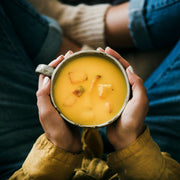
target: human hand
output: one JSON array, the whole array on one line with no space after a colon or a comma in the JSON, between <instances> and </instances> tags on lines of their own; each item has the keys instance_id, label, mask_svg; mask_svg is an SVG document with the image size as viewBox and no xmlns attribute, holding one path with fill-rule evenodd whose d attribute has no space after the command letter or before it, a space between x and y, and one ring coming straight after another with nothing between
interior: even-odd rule
<instances>
[{"instance_id":1,"label":"human hand","mask_svg":"<svg viewBox=\"0 0 180 180\"><path fill-rule=\"evenodd\" d=\"M56 146L64 150L74 153L81 151L81 144L80 133L77 128L72 125L71 125L64 121L60 115L53 106L51 102L49 94L50 94L50 79L41 74L39 77L39 87L37 93L36 92L37 98L37 104L39 111L39 118L42 126L45 132L47 139L53 143ZM65 58L72 54L72 51L70 51L64 56L60 56L49 64L50 66L55 67Z\"/></svg>"},{"instance_id":2,"label":"human hand","mask_svg":"<svg viewBox=\"0 0 180 180\"><path fill-rule=\"evenodd\" d=\"M143 132L144 128L144 122L146 115L147 114L149 105L147 96L147 92L144 86L143 80L134 72L132 68L127 61L122 58L118 53L113 50L109 48L106 48L104 52L114 57L120 61L120 62L126 70L128 77L130 83L132 88L132 97L129 101L121 115L119 119L112 124L107 127L107 135L110 142L113 146L114 146L115 150L120 150L126 147L135 141L139 135Z\"/></svg>"}]
</instances>

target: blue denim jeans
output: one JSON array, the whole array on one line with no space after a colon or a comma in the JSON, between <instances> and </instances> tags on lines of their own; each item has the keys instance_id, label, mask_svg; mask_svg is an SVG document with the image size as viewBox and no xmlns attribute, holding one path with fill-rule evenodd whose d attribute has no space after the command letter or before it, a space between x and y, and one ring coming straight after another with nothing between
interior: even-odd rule
<instances>
[{"instance_id":1,"label":"blue denim jeans","mask_svg":"<svg viewBox=\"0 0 180 180\"><path fill-rule=\"evenodd\" d=\"M149 112L146 118L145 123L149 126L152 136L154 140L160 147L161 151L170 153L173 158L179 162L180 162L180 153L179 155L180 147L180 142L179 144L180 138L180 39L170 53L162 63L149 78L145 83L146 88L148 93L149 103Z\"/></svg>"},{"instance_id":2,"label":"blue denim jeans","mask_svg":"<svg viewBox=\"0 0 180 180\"><path fill-rule=\"evenodd\" d=\"M130 20L129 27L132 38L136 47L143 50L156 49L162 49L166 48L173 47L178 40L180 36L180 25L179 21L180 17L180 0L130 0L129 11L129 18Z\"/></svg>"},{"instance_id":3,"label":"blue denim jeans","mask_svg":"<svg viewBox=\"0 0 180 180\"><path fill-rule=\"evenodd\" d=\"M168 48L172 47L172 51L159 67L145 83L148 92L148 96L150 104L149 112L145 122L147 123L150 129L153 139L157 142L161 149L161 151L165 151L170 153L174 159L180 162L180 154L179 156L180 146L179 142L180 138L180 134L179 130L180 126L180 61L180 22L179 24L180 16L180 0L139 0L137 4L137 0L130 0L129 13L130 21L129 26L131 33L131 35L137 48L144 50L151 49L159 49Z\"/></svg>"},{"instance_id":4,"label":"blue denim jeans","mask_svg":"<svg viewBox=\"0 0 180 180\"><path fill-rule=\"evenodd\" d=\"M6 0L0 2L0 179L6 179L16 170L21 167L22 164L36 139L43 131L39 122L37 106L36 105L36 93L38 82L38 78L35 74L35 67L40 63L48 63L53 59L54 59L59 49L61 42L61 31L57 23L53 20L39 14L24 0L14 0L12 1Z\"/></svg>"}]
</instances>

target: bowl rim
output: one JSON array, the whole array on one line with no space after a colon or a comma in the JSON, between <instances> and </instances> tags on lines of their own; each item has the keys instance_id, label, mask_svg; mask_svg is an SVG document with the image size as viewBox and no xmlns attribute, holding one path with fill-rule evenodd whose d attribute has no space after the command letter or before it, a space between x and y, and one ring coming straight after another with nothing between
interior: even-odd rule
<instances>
[{"instance_id":1,"label":"bowl rim","mask_svg":"<svg viewBox=\"0 0 180 180\"><path fill-rule=\"evenodd\" d=\"M120 62L117 59L110 55L96 50L84 50L86 51L82 51L76 52L69 56L59 63L57 67L54 70L51 77L50 95L53 105L60 114L64 120L65 119L68 122L74 125L81 127L93 128L97 128L106 126L110 124L119 118L121 114L129 100L130 94L130 85L127 74L124 68ZM59 74L61 69L67 64L72 61L78 57L90 56L91 55L98 56L107 60L108 60L117 66L121 71L122 72L125 79L127 90L126 97L124 101L123 105L116 115L114 117L107 121L103 123L94 125L85 125L77 123L71 120L64 115L57 106L54 100L53 93L53 86L54 82L56 79L55 77L57 73Z\"/></svg>"}]
</instances>

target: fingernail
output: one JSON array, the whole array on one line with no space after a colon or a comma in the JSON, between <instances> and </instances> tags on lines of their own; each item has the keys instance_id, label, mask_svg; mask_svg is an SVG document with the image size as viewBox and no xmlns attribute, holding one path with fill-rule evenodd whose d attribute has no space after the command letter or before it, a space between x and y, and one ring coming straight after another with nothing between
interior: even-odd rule
<instances>
[{"instance_id":1,"label":"fingernail","mask_svg":"<svg viewBox=\"0 0 180 180\"><path fill-rule=\"evenodd\" d=\"M134 74L134 71L132 67L133 66L129 66L128 68L130 72Z\"/></svg>"},{"instance_id":2,"label":"fingernail","mask_svg":"<svg viewBox=\"0 0 180 180\"><path fill-rule=\"evenodd\" d=\"M49 77L46 76L43 81L43 86L45 86L49 81Z\"/></svg>"},{"instance_id":3,"label":"fingernail","mask_svg":"<svg viewBox=\"0 0 180 180\"><path fill-rule=\"evenodd\" d=\"M63 57L63 55L61 55L57 57L56 60L62 59Z\"/></svg>"},{"instance_id":4,"label":"fingernail","mask_svg":"<svg viewBox=\"0 0 180 180\"><path fill-rule=\"evenodd\" d=\"M105 49L105 50L110 49L111 49L108 45Z\"/></svg>"},{"instance_id":5,"label":"fingernail","mask_svg":"<svg viewBox=\"0 0 180 180\"><path fill-rule=\"evenodd\" d=\"M70 49L65 55L66 56L67 56L73 53Z\"/></svg>"},{"instance_id":6,"label":"fingernail","mask_svg":"<svg viewBox=\"0 0 180 180\"><path fill-rule=\"evenodd\" d=\"M100 47L99 48L98 46L97 51L105 51Z\"/></svg>"}]
</instances>

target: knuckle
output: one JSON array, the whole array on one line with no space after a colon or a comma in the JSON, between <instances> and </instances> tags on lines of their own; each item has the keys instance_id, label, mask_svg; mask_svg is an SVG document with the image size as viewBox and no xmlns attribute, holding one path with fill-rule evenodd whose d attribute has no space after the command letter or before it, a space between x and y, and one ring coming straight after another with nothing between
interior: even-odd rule
<instances>
[{"instance_id":1,"label":"knuckle","mask_svg":"<svg viewBox=\"0 0 180 180\"><path fill-rule=\"evenodd\" d=\"M37 98L42 94L42 90L38 89L36 93Z\"/></svg>"},{"instance_id":2,"label":"knuckle","mask_svg":"<svg viewBox=\"0 0 180 180\"><path fill-rule=\"evenodd\" d=\"M50 117L52 113L49 109L43 109L43 108L39 110L39 116L41 120L47 119L47 117Z\"/></svg>"},{"instance_id":3,"label":"knuckle","mask_svg":"<svg viewBox=\"0 0 180 180\"><path fill-rule=\"evenodd\" d=\"M43 89L38 89L38 91L36 93L37 98L39 98L39 97L44 95L45 94L45 90Z\"/></svg>"}]
</instances>

